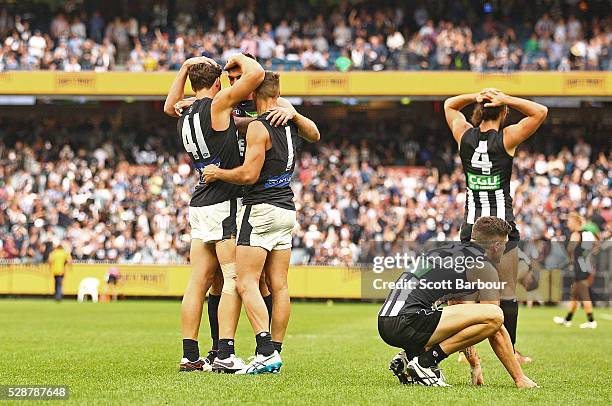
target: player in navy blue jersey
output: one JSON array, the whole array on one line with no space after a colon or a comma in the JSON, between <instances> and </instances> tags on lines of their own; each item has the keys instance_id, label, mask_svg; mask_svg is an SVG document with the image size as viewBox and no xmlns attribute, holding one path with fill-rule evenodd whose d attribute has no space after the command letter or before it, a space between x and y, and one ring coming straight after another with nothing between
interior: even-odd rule
<instances>
[{"instance_id":1,"label":"player in navy blue jersey","mask_svg":"<svg viewBox=\"0 0 612 406\"><path fill-rule=\"evenodd\" d=\"M289 320L290 306L287 277L292 241L292 233L296 220L295 207L290 183L296 160L296 140L298 133L309 142L317 142L320 137L317 127L312 121L297 113L286 125L275 127L268 122L268 115L277 109L280 90L279 74L266 72L265 79L255 92L255 101L259 115L257 119L250 123L247 132L247 145L244 165L230 170L209 164L204 170L205 181L213 183L219 181L248 186L245 192L243 204L238 217L237 262L237 286L256 337L256 358L238 373L253 374L279 371L282 363L279 353ZM262 272L266 272L266 279L270 285L274 303L272 319L272 336L265 305L259 292L258 283Z\"/></svg>"},{"instance_id":2,"label":"player in navy blue jersey","mask_svg":"<svg viewBox=\"0 0 612 406\"><path fill-rule=\"evenodd\" d=\"M219 308L228 317L239 318L240 302L230 299L236 295L235 282L235 251L236 215L241 203L241 187L223 182L214 185L204 183L202 177L192 196L189 213L192 235L190 259L192 264L192 274L184 295L182 307L183 355L179 369L183 371L200 370L212 370L211 357L200 358L197 340L204 296L213 282L217 269L221 268L223 276L223 285ZM164 109L167 114L176 115L175 103L183 99L185 82L188 76L196 94L195 100L180 117L177 130L199 174L207 164L215 164L227 169L239 166L242 160L238 139L238 129L232 115L235 104L248 97L263 79L264 72L259 63L239 53L228 60L226 69L239 65L243 73L240 83L222 90L220 81L221 69L213 60L205 57L191 58L181 68L170 90ZM236 357L235 365L239 368L243 363Z\"/></svg>"}]
</instances>

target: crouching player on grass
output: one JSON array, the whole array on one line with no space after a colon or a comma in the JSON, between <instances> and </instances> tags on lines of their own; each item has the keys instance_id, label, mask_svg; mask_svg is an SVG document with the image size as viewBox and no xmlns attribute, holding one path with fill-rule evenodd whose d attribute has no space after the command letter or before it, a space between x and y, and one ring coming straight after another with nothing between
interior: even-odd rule
<instances>
[{"instance_id":1,"label":"crouching player on grass","mask_svg":"<svg viewBox=\"0 0 612 406\"><path fill-rule=\"evenodd\" d=\"M511 226L504 220L494 217L481 217L474 223L471 242L444 245L427 252L424 257L429 259L422 263L416 270L403 273L388 297L379 313L378 328L382 339L389 345L404 349L391 362L390 368L402 383L415 383L428 386L449 386L445 381L438 364L452 353L476 344L488 338L493 350L519 388L529 388L538 386L524 374L516 358L510 338L503 324L503 314L499 306L499 275L493 264L498 263L504 252ZM438 309L435 303L459 297L469 300L480 300L479 304L459 304ZM462 258L466 268L462 273L454 267L441 266L445 261L435 261L435 258Z\"/></svg>"},{"instance_id":2,"label":"crouching player on grass","mask_svg":"<svg viewBox=\"0 0 612 406\"><path fill-rule=\"evenodd\" d=\"M296 113L285 126L273 127L266 118L277 108L280 91L279 74L266 71L264 79L254 93L254 99L259 117L249 124L246 137L246 151L243 165L232 169L222 169L213 164L204 167L204 178L207 183L220 181L237 184L251 185L246 190L238 217L238 236L236 254L236 285L256 337L256 357L236 374L256 374L279 371L282 364L280 353L290 314L290 305L287 278L292 242L292 233L296 220L295 207L290 183L295 165L297 134L310 142L317 142L321 136L314 122ZM272 294L273 307L271 336L267 310L259 289L259 281L263 271Z\"/></svg>"}]
</instances>

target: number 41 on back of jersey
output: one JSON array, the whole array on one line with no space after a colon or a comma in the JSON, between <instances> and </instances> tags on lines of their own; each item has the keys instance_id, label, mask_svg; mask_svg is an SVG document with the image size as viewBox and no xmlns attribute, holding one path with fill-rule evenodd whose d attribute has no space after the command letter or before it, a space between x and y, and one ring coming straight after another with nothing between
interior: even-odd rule
<instances>
[{"instance_id":1,"label":"number 41 on back of jersey","mask_svg":"<svg viewBox=\"0 0 612 406\"><path fill-rule=\"evenodd\" d=\"M195 132L196 143L194 143L193 136L190 125L190 116L185 117L181 131L183 143L186 151L191 154L194 160L205 159L210 157L209 149L205 141L201 126L199 113L195 113L193 116L193 128Z\"/></svg>"}]
</instances>

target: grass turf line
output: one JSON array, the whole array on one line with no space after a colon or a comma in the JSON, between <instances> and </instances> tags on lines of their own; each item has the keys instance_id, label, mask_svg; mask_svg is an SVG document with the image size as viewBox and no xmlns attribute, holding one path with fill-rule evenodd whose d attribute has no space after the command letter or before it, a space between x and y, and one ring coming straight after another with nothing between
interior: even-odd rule
<instances>
[{"instance_id":1,"label":"grass turf line","mask_svg":"<svg viewBox=\"0 0 612 406\"><path fill-rule=\"evenodd\" d=\"M387 368L389 360L398 351L383 343L378 336L376 318L379 306L371 304L337 303L330 306L323 303L295 303L283 350L283 369L281 375L239 376L204 373L177 373L181 351L178 302L133 301L105 304L78 304L69 300L59 304L46 300L0 300L0 385L35 384L70 385L70 404L182 404L186 403L249 404L493 404L521 404L527 402L538 404L611 404L610 365L612 342L612 321L599 319L599 329L582 331L578 327L585 315L578 311L572 329L553 325L551 316L564 314L563 309L520 309L517 348L534 358L534 362L524 368L527 374L543 387L536 390L517 390L486 342L477 346L482 357L486 388L468 386L469 368L464 364L457 364L455 354L441 364L451 388L430 388L401 385ZM246 358L254 352L254 337L244 313L241 318L236 345L238 355ZM207 321L204 317L200 342L201 351L205 354L210 344ZM596 315L608 312L596 309Z\"/></svg>"}]
</instances>

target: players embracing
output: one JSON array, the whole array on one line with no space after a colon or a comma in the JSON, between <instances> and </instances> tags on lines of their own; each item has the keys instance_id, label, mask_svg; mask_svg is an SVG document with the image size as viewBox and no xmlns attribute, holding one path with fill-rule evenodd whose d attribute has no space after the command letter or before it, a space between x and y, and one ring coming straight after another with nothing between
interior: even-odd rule
<instances>
[{"instance_id":1,"label":"players embracing","mask_svg":"<svg viewBox=\"0 0 612 406\"><path fill-rule=\"evenodd\" d=\"M211 59L204 57L191 58L184 63L171 88L164 107L166 114L179 118L178 131L200 177L190 203L189 218L192 231L191 259L192 273L184 295L181 313L183 340L183 357L178 370L255 373L278 372L281 365L279 355L289 316L289 298L286 279L290 253L291 235L295 222L295 210L289 184L293 170L296 153L294 137L300 129L311 142L319 139L318 130L313 122L298 114L292 106L279 97L278 75L272 74L276 79L274 97L263 97L271 94L269 76L253 58L238 53L228 60L224 70L239 74L232 82L230 87L221 90L221 68ZM235 168L244 168L244 141L239 134L254 120L268 126L274 134L282 131L286 158L282 173L283 181L272 185L266 183L262 189L277 191L291 201L283 201L283 207L293 206L293 216L286 214L280 219L284 230L277 235L270 234L265 244L254 242L254 246L266 250L279 251L266 262L267 285L260 291L259 284L263 263L257 275L256 296L263 306L258 313L265 321L265 327L257 333L267 333L267 340L271 345L270 323L273 327L275 362L266 362L266 368L252 368L234 355L234 342L242 299L253 291L242 289L248 276L254 276L253 272L240 272L246 265L240 262L236 265L237 213L243 218L248 211L242 208L243 184L251 183L251 179L276 173L279 165L271 165L266 151L265 167L246 166L251 170L246 181L242 179L210 179L211 168L230 171ZM209 316L213 346L208 357L200 357L197 341L205 293L210 289ZM265 109L259 118L235 117L232 112L245 105L244 101L252 99L253 91L261 86L258 107ZM183 101L183 91L188 76L196 97ZM266 295L268 286L277 295L273 298L276 310L265 304L262 294ZM274 147L272 160L279 159L279 137L270 137L270 148ZM247 165L259 140L256 136L247 134L253 145L247 148ZM269 348L260 346L258 338L257 357L269 355ZM270 216L267 221L274 222L279 211L262 213L259 218ZM251 318L252 297L248 296L244 303ZM220 292L217 309L210 304L217 297L211 293ZM248 192L245 197L253 199L253 194ZM250 221L247 213L245 223ZM264 193L266 200L270 194Z\"/></svg>"},{"instance_id":2,"label":"players embracing","mask_svg":"<svg viewBox=\"0 0 612 406\"><path fill-rule=\"evenodd\" d=\"M296 148L298 134L311 143L320 139L318 128L311 120L297 113L285 125L276 127L270 124L267 116L279 108L280 84L279 74L267 70L263 81L254 92L254 99L259 117L249 124L246 137L246 150L244 164L229 170L213 164L204 167L204 178L207 183L222 182L243 185L248 185L238 217L238 234L236 254L237 288L254 332L256 341L256 357L237 374L255 374L278 371L282 365L280 353L290 314L290 302L287 281L292 242L292 234L296 221L296 215L290 183L295 166L297 152ZM272 333L266 308L259 290L259 281L263 271L272 293L273 304L272 321Z\"/></svg>"}]
</instances>

